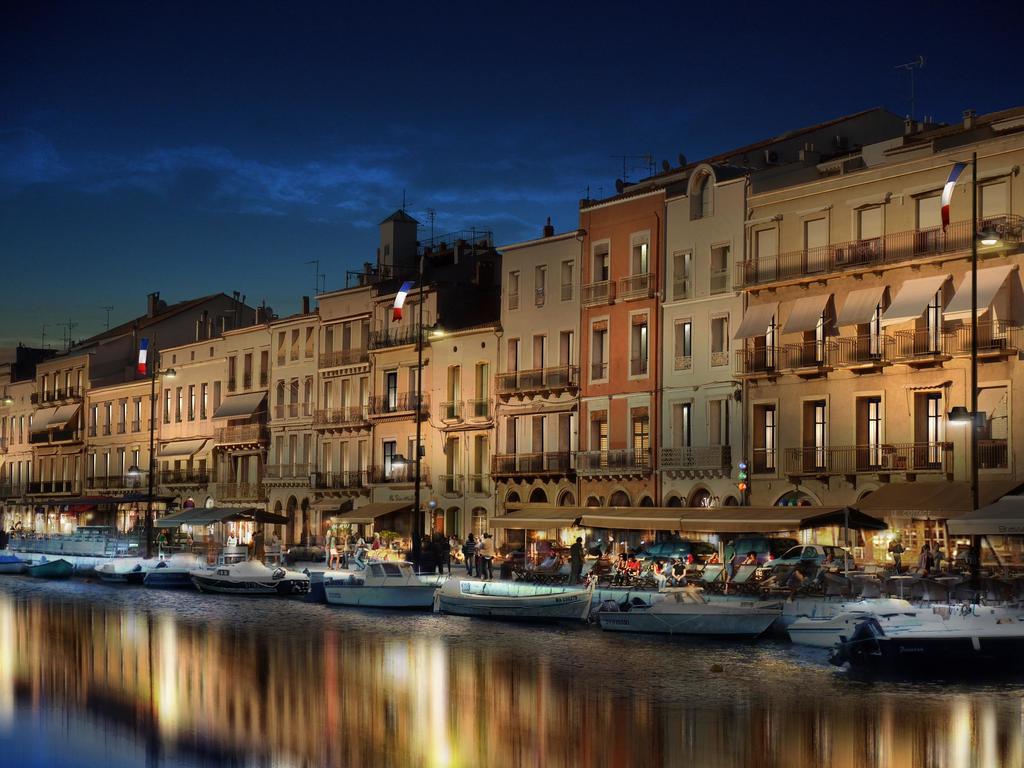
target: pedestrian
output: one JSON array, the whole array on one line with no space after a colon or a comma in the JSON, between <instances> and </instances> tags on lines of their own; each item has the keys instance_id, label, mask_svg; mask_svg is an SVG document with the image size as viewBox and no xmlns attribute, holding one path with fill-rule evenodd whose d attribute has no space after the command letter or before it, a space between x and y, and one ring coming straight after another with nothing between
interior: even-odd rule
<instances>
[{"instance_id":1,"label":"pedestrian","mask_svg":"<svg viewBox=\"0 0 1024 768\"><path fill-rule=\"evenodd\" d=\"M888 554L892 557L896 574L898 575L902 573L902 555L905 551L905 549L898 538L894 538L890 543L888 547Z\"/></svg>"},{"instance_id":2,"label":"pedestrian","mask_svg":"<svg viewBox=\"0 0 1024 768\"><path fill-rule=\"evenodd\" d=\"M581 537L577 537L570 548L570 579L571 583L576 584L580 582L582 571L584 554L583 551L583 541Z\"/></svg>"},{"instance_id":3,"label":"pedestrian","mask_svg":"<svg viewBox=\"0 0 1024 768\"><path fill-rule=\"evenodd\" d=\"M471 532L467 537L466 542L463 544L462 551L468 576L472 577L474 575L473 571L473 567L476 555L476 544L474 535Z\"/></svg>"},{"instance_id":4,"label":"pedestrian","mask_svg":"<svg viewBox=\"0 0 1024 768\"><path fill-rule=\"evenodd\" d=\"M485 580L489 580L493 579L493 572L492 563L496 552L491 534L485 533L477 550L477 573L478 577Z\"/></svg>"},{"instance_id":5,"label":"pedestrian","mask_svg":"<svg viewBox=\"0 0 1024 768\"><path fill-rule=\"evenodd\" d=\"M449 575L451 574L451 559L452 551L451 540L443 536L443 534L439 534L437 540L438 554L438 573L444 573L446 568Z\"/></svg>"},{"instance_id":6,"label":"pedestrian","mask_svg":"<svg viewBox=\"0 0 1024 768\"><path fill-rule=\"evenodd\" d=\"M936 544L934 550L933 558L934 562L934 570L941 573L944 569L944 563L946 559L944 552L940 544Z\"/></svg>"},{"instance_id":7,"label":"pedestrian","mask_svg":"<svg viewBox=\"0 0 1024 768\"><path fill-rule=\"evenodd\" d=\"M933 559L929 544L926 542L922 547L918 561L918 569L922 576L928 576L933 567Z\"/></svg>"},{"instance_id":8,"label":"pedestrian","mask_svg":"<svg viewBox=\"0 0 1024 768\"><path fill-rule=\"evenodd\" d=\"M265 559L265 540L262 525L255 532L253 536L254 560L261 562Z\"/></svg>"}]
</instances>

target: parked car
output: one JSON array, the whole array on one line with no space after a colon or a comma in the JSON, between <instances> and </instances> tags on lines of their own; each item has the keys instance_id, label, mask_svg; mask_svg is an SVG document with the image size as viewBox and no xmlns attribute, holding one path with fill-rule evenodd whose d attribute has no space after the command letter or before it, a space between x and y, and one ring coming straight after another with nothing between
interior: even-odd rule
<instances>
[{"instance_id":1,"label":"parked car","mask_svg":"<svg viewBox=\"0 0 1024 768\"><path fill-rule=\"evenodd\" d=\"M837 567L842 567L844 555L849 558L850 568L854 567L853 555L841 547L825 545L815 545L809 544L795 546L786 551L780 557L765 563L763 567L768 570L781 566L794 565L808 567L816 567L821 565L830 554Z\"/></svg>"},{"instance_id":2,"label":"parked car","mask_svg":"<svg viewBox=\"0 0 1024 768\"><path fill-rule=\"evenodd\" d=\"M717 551L713 545L702 541L675 540L651 544L639 553L638 557L643 560L661 559L670 561L676 558L685 560L691 553L697 562L704 562Z\"/></svg>"},{"instance_id":3,"label":"parked car","mask_svg":"<svg viewBox=\"0 0 1024 768\"><path fill-rule=\"evenodd\" d=\"M728 543L725 549L726 561L734 567L740 564L751 551L756 554L758 564L762 565L771 560L777 559L792 548L798 546L799 542L792 538L773 538L765 536L743 536Z\"/></svg>"}]
</instances>

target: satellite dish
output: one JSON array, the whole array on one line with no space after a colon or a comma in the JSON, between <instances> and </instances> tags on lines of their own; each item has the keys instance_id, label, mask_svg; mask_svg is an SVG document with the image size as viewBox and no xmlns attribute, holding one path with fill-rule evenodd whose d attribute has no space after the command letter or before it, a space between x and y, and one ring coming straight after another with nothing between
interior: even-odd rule
<instances>
[{"instance_id":1,"label":"satellite dish","mask_svg":"<svg viewBox=\"0 0 1024 768\"><path fill-rule=\"evenodd\" d=\"M667 159L662 161L662 168L664 172L668 172L669 171L671 167L670 163Z\"/></svg>"},{"instance_id":2,"label":"satellite dish","mask_svg":"<svg viewBox=\"0 0 1024 768\"><path fill-rule=\"evenodd\" d=\"M622 179L616 179L615 183L615 187L617 194L621 194L624 189L624 183Z\"/></svg>"},{"instance_id":3,"label":"satellite dish","mask_svg":"<svg viewBox=\"0 0 1024 768\"><path fill-rule=\"evenodd\" d=\"M680 152L678 155L678 163L680 167L686 166L687 162L686 157L684 153Z\"/></svg>"}]
</instances>

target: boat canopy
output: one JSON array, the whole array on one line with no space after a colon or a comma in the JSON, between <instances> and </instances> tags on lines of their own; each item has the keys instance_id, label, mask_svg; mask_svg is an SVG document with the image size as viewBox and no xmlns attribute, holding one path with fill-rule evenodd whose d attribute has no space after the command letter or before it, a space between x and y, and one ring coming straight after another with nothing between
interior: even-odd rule
<instances>
[{"instance_id":1,"label":"boat canopy","mask_svg":"<svg viewBox=\"0 0 1024 768\"><path fill-rule=\"evenodd\" d=\"M948 522L947 524L950 535L1024 535L1024 496L1005 496L994 503L977 510L968 512Z\"/></svg>"},{"instance_id":2,"label":"boat canopy","mask_svg":"<svg viewBox=\"0 0 1024 768\"><path fill-rule=\"evenodd\" d=\"M287 517L255 508L241 508L219 507L205 508L197 507L183 510L161 518L156 521L155 526L161 528L171 528L186 524L195 525L210 525L218 523L247 521L271 524L287 524L289 521Z\"/></svg>"}]
</instances>

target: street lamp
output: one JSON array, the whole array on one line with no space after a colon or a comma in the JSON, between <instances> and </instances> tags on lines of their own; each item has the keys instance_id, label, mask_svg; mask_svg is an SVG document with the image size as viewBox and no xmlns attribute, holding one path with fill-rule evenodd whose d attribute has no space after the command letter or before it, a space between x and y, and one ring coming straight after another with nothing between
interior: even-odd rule
<instances>
[{"instance_id":1,"label":"street lamp","mask_svg":"<svg viewBox=\"0 0 1024 768\"><path fill-rule=\"evenodd\" d=\"M0 398L0 405L5 406L9 406L13 404L14 400L12 396L5 390L4 394Z\"/></svg>"},{"instance_id":2,"label":"street lamp","mask_svg":"<svg viewBox=\"0 0 1024 768\"><path fill-rule=\"evenodd\" d=\"M145 557L149 560L153 555L153 529L154 525L153 504L156 460L155 455L156 406L156 384L158 376L172 380L176 375L175 368L169 368L163 371L159 370L159 350L154 349L154 359L150 371L151 390L150 396L149 449L149 463L147 505L145 521ZM141 470L137 465L133 465L128 471L129 476L137 478L141 476Z\"/></svg>"}]
</instances>

